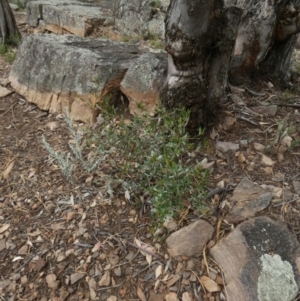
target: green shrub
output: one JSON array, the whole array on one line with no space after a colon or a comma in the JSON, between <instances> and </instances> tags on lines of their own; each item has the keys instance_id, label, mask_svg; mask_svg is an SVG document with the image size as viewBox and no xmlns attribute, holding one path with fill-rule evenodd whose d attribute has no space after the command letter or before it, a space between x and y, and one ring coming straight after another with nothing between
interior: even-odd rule
<instances>
[{"instance_id":1,"label":"green shrub","mask_svg":"<svg viewBox=\"0 0 300 301\"><path fill-rule=\"evenodd\" d=\"M209 173L201 168L200 164L196 159L201 149L199 142L197 149L185 130L190 114L185 110L168 111L160 108L153 117L146 116L135 116L128 120L116 115L114 109L106 100L100 108L101 112L100 130L87 130L83 138L82 134L76 132L69 116L67 115L66 121L73 140L76 142L72 145L68 144L72 154L54 151L43 137L43 144L53 158L57 161L65 177L71 182L73 173L79 165L88 173L101 167L104 162L113 172L108 174L111 192L116 191L126 193L127 197L137 204L143 203L150 206L152 215L156 225L163 223L168 217L176 218L187 202L191 207L206 211L204 202ZM90 159L86 155L92 148L95 155Z\"/></svg>"}]
</instances>

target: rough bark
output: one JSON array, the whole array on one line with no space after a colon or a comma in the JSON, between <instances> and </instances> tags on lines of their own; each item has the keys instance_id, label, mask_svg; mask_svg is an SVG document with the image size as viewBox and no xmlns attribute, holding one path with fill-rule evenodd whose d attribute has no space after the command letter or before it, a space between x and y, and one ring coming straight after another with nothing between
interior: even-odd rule
<instances>
[{"instance_id":1,"label":"rough bark","mask_svg":"<svg viewBox=\"0 0 300 301\"><path fill-rule=\"evenodd\" d=\"M19 39L20 34L18 29L16 23L11 7L9 5L8 0L0 0L0 38L4 44L10 43L13 44L17 44Z\"/></svg>"},{"instance_id":2,"label":"rough bark","mask_svg":"<svg viewBox=\"0 0 300 301\"><path fill-rule=\"evenodd\" d=\"M165 85L163 96L163 102L168 107L185 106L191 110L191 125L206 124L214 114L216 106L226 100L227 79L236 84L245 84L253 74L259 72L265 73L271 77L288 80L291 54L296 41L295 35L300 31L300 17L299 8L300 0L279 0L275 1L267 0L258 1L251 0L172 0L166 17L166 47L169 57L168 76Z\"/></svg>"}]
</instances>

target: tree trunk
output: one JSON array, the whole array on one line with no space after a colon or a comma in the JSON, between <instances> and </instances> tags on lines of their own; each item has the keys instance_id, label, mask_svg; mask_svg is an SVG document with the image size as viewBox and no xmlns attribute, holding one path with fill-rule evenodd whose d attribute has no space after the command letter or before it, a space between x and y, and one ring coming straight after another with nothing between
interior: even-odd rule
<instances>
[{"instance_id":1,"label":"tree trunk","mask_svg":"<svg viewBox=\"0 0 300 301\"><path fill-rule=\"evenodd\" d=\"M0 0L0 40L5 44L9 43L14 44L18 44L20 33L17 27L13 12L10 6L9 5L8 0Z\"/></svg>"},{"instance_id":2,"label":"tree trunk","mask_svg":"<svg viewBox=\"0 0 300 301\"><path fill-rule=\"evenodd\" d=\"M228 78L233 84L246 84L253 74L259 72L264 73L273 78L289 80L290 59L296 40L296 35L300 30L300 13L298 7L300 0L279 0L275 1L265 0L258 1L250 0L171 0L166 20L166 48L169 58L168 76L165 85L162 100L167 107L183 106L191 110L191 125L198 126L202 124L206 124L215 113L217 105L225 101L227 97L226 92Z\"/></svg>"}]
</instances>

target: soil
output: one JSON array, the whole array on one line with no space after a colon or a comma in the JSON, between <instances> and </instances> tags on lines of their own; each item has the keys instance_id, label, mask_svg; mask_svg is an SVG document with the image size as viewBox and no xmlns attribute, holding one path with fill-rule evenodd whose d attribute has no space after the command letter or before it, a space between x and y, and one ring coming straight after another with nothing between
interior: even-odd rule
<instances>
[{"instance_id":1,"label":"soil","mask_svg":"<svg viewBox=\"0 0 300 301\"><path fill-rule=\"evenodd\" d=\"M8 96L0 99L0 176L0 299L5 300L144 300L163 300L167 293L174 292L181 297L184 292L191 292L196 300L224 300L223 285L220 292L210 293L202 288L198 280L202 275L207 275L207 266L218 275L222 283L222 275L219 268L209 256L208 250L206 257L170 259L164 242L169 234L165 228L157 238L153 233L149 208L139 208L127 200L123 194L116 192L111 200L106 196L107 186L97 178L104 171L99 170L92 175L77 174L75 184L71 185L64 178L59 168L40 142L43 134L54 149L66 149L66 142L71 138L61 115L55 116L40 110L14 92ZM216 228L219 238L228 234L234 226L226 223L226 219L217 227L233 188L245 177L259 184L273 185L294 193L293 181L300 180L299 114L300 94L297 88L285 92L265 81L240 93L235 93L219 117L220 122L207 133L206 157L215 164L211 174L210 190L223 185L224 190L210 199L211 213L205 218ZM262 214L285 221L300 241L299 197L271 204ZM278 156L280 143L273 145L278 128L284 119L289 129L294 144L283 154L283 160L279 163ZM266 102L279 103L275 117L250 113L246 109ZM215 140L239 143L241 149L224 154L215 149ZM264 166L261 162L261 153L255 149L254 143L260 143L266 147L265 154L277 163L272 166ZM134 238L155 248L150 265ZM0 56L0 80L8 79L10 65ZM180 221L180 226L191 222L196 218L191 210L186 210ZM27 33L23 14L15 14L22 33ZM162 268L166 276L157 281L155 273ZM181 275L174 284L169 281L171 276ZM208 246L213 246L217 239L215 234ZM234 124L227 123L229 117L233 118ZM220 209L220 204L225 204L224 208Z\"/></svg>"}]
</instances>

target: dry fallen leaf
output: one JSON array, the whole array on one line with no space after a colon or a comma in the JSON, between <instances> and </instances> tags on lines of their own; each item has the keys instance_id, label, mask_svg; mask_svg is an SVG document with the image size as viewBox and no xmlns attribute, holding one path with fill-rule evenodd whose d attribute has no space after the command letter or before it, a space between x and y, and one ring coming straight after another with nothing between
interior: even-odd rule
<instances>
[{"instance_id":1,"label":"dry fallen leaf","mask_svg":"<svg viewBox=\"0 0 300 301\"><path fill-rule=\"evenodd\" d=\"M201 284L204 286L207 291L211 293L214 292L220 291L220 287L215 281L210 278L206 276L202 276L200 279Z\"/></svg>"},{"instance_id":2,"label":"dry fallen leaf","mask_svg":"<svg viewBox=\"0 0 300 301\"><path fill-rule=\"evenodd\" d=\"M125 198L126 200L130 200L130 194L128 190L126 190L125 193Z\"/></svg>"},{"instance_id":3,"label":"dry fallen leaf","mask_svg":"<svg viewBox=\"0 0 300 301\"><path fill-rule=\"evenodd\" d=\"M143 292L139 286L137 289L137 294L140 300L143 301L147 301L147 300L144 293Z\"/></svg>"},{"instance_id":4,"label":"dry fallen leaf","mask_svg":"<svg viewBox=\"0 0 300 301\"><path fill-rule=\"evenodd\" d=\"M103 275L98 284L100 285L98 286L109 286L110 284L111 279L110 278L110 271L105 271L104 275Z\"/></svg>"},{"instance_id":5,"label":"dry fallen leaf","mask_svg":"<svg viewBox=\"0 0 300 301\"><path fill-rule=\"evenodd\" d=\"M15 159L13 159L9 161L6 165L3 172L2 171L2 175L1 173L3 179L8 179L9 175L12 170L15 163Z\"/></svg>"},{"instance_id":6,"label":"dry fallen leaf","mask_svg":"<svg viewBox=\"0 0 300 301\"><path fill-rule=\"evenodd\" d=\"M184 292L182 295L182 301L193 301L194 300L193 297L192 293L188 292Z\"/></svg>"},{"instance_id":7,"label":"dry fallen leaf","mask_svg":"<svg viewBox=\"0 0 300 301\"><path fill-rule=\"evenodd\" d=\"M162 273L163 267L164 266L160 265L156 268L155 273L156 280Z\"/></svg>"},{"instance_id":8,"label":"dry fallen leaf","mask_svg":"<svg viewBox=\"0 0 300 301\"><path fill-rule=\"evenodd\" d=\"M4 224L0 229L0 233L2 233L6 231L10 226L10 224Z\"/></svg>"},{"instance_id":9,"label":"dry fallen leaf","mask_svg":"<svg viewBox=\"0 0 300 301\"><path fill-rule=\"evenodd\" d=\"M92 254L93 253L99 250L101 246L101 242L99 240L94 246L92 250Z\"/></svg>"},{"instance_id":10,"label":"dry fallen leaf","mask_svg":"<svg viewBox=\"0 0 300 301\"><path fill-rule=\"evenodd\" d=\"M174 285L181 277L181 276L177 274L173 276L167 283L167 287L170 287Z\"/></svg>"},{"instance_id":11,"label":"dry fallen leaf","mask_svg":"<svg viewBox=\"0 0 300 301\"><path fill-rule=\"evenodd\" d=\"M170 292L165 296L165 300L168 301L179 301L179 300L175 292Z\"/></svg>"},{"instance_id":12,"label":"dry fallen leaf","mask_svg":"<svg viewBox=\"0 0 300 301\"><path fill-rule=\"evenodd\" d=\"M19 261L17 260L21 260L24 258L20 256L17 256L13 258L12 262Z\"/></svg>"}]
</instances>

